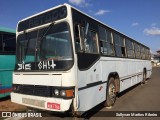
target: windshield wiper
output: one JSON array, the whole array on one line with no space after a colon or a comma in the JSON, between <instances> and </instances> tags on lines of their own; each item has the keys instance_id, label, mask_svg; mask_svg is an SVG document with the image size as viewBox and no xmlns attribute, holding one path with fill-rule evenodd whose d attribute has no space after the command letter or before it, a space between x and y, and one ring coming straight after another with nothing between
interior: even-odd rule
<instances>
[{"instance_id":1,"label":"windshield wiper","mask_svg":"<svg viewBox=\"0 0 160 120\"><path fill-rule=\"evenodd\" d=\"M43 41L43 39L46 35L50 29L54 24L56 22L52 22L43 32L44 33L39 40L40 42L40 50L41 50L42 45ZM46 59L44 54L43 56L40 51L40 53L40 57ZM37 41L38 43L38 34L37 36ZM36 55L36 62L37 60L37 54ZM37 43L35 49L36 48L37 50ZM35 52L37 53L37 51Z\"/></svg>"},{"instance_id":2,"label":"windshield wiper","mask_svg":"<svg viewBox=\"0 0 160 120\"><path fill-rule=\"evenodd\" d=\"M28 50L30 39L27 38L27 34L25 30L23 31L25 36L25 41L26 39L27 41L27 47L24 54L22 62L23 61L24 62L25 61ZM28 39L29 40L27 40L27 39Z\"/></svg>"}]
</instances>

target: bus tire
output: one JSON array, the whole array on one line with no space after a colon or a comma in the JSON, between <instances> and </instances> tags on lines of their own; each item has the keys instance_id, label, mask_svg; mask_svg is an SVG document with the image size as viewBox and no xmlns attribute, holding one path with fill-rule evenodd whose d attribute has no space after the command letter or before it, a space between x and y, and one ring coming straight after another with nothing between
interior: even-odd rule
<instances>
[{"instance_id":1,"label":"bus tire","mask_svg":"<svg viewBox=\"0 0 160 120\"><path fill-rule=\"evenodd\" d=\"M106 100L104 104L105 107L112 107L114 104L116 100L116 94L117 96L116 91L116 82L114 78L115 77L111 77L110 76L109 81L107 85L106 96Z\"/></svg>"}]
</instances>

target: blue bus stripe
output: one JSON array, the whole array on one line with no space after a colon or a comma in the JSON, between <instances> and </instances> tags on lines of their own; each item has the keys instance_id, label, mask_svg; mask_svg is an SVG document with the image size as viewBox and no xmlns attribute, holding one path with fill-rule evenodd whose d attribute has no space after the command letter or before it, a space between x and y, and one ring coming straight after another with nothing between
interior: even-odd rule
<instances>
[{"instance_id":1,"label":"blue bus stripe","mask_svg":"<svg viewBox=\"0 0 160 120\"><path fill-rule=\"evenodd\" d=\"M9 89L13 87L11 86L0 86L0 90L5 89Z\"/></svg>"}]
</instances>

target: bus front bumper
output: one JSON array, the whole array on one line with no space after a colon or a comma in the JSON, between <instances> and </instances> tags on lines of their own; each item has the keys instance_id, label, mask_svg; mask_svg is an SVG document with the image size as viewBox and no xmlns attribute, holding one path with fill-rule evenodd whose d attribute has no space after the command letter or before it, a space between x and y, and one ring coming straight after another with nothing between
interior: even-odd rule
<instances>
[{"instance_id":1,"label":"bus front bumper","mask_svg":"<svg viewBox=\"0 0 160 120\"><path fill-rule=\"evenodd\" d=\"M51 98L46 97L42 97L29 95L26 95L12 92L11 95L11 101L15 103L16 103L30 107L31 107L44 110L55 111L60 112L64 112L68 110L69 110L70 106L72 102L72 99L65 99L59 98L55 98L49 97Z\"/></svg>"}]
</instances>

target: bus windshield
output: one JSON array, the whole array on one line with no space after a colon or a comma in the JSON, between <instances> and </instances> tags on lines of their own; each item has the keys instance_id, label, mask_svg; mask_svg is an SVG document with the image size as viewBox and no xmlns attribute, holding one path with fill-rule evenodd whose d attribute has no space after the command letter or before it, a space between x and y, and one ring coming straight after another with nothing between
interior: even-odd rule
<instances>
[{"instance_id":1,"label":"bus windshield","mask_svg":"<svg viewBox=\"0 0 160 120\"><path fill-rule=\"evenodd\" d=\"M69 29L68 24L64 22L62 23L56 24L48 27L37 30L27 33L22 34L17 37L17 63L32 63L34 62L38 64L41 61L62 61L60 62L67 61L72 61L72 54L71 41ZM30 68L35 69L37 68L35 64L34 66L36 67L32 67ZM65 69L65 64L63 67L61 66L62 69ZM58 65L57 68L59 68Z\"/></svg>"}]
</instances>

